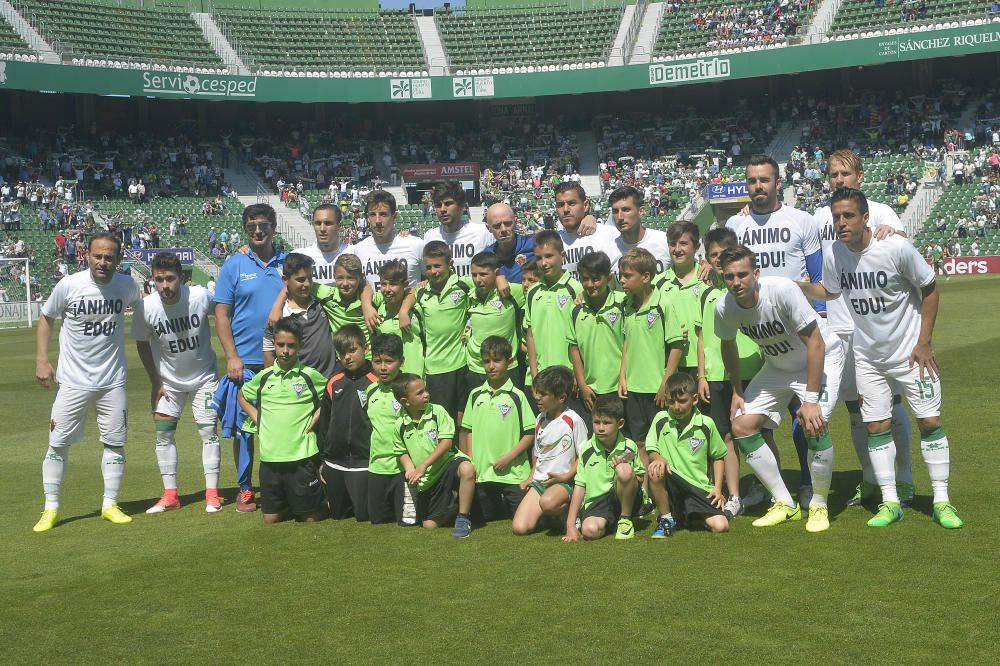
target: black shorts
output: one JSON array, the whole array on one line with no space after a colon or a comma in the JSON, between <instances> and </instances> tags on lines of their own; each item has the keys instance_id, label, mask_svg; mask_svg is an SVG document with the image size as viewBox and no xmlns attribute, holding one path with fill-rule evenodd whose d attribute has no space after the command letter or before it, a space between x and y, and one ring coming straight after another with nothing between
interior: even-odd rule
<instances>
[{"instance_id":1,"label":"black shorts","mask_svg":"<svg viewBox=\"0 0 1000 666\"><path fill-rule=\"evenodd\" d=\"M629 391L625 404L625 428L627 436L637 442L644 442L654 418L659 409L655 404L655 393L641 393Z\"/></svg>"},{"instance_id":2,"label":"black shorts","mask_svg":"<svg viewBox=\"0 0 1000 666\"><path fill-rule=\"evenodd\" d=\"M430 395L431 402L443 406L450 416L454 419L459 411L463 410L469 396L465 390L465 379L466 367L449 372L437 374L427 374L425 379Z\"/></svg>"},{"instance_id":3,"label":"black shorts","mask_svg":"<svg viewBox=\"0 0 1000 666\"><path fill-rule=\"evenodd\" d=\"M458 487L458 468L464 462L469 462L466 458L456 456L448 465L435 484L431 487L417 493L416 502L417 520L421 522L452 514L457 512L457 498L455 492Z\"/></svg>"},{"instance_id":4,"label":"black shorts","mask_svg":"<svg viewBox=\"0 0 1000 666\"><path fill-rule=\"evenodd\" d=\"M688 375L695 380L697 386L698 375L699 374L697 365L693 367L679 367L677 372L683 373Z\"/></svg>"},{"instance_id":5,"label":"black shorts","mask_svg":"<svg viewBox=\"0 0 1000 666\"><path fill-rule=\"evenodd\" d=\"M323 490L318 474L319 461L317 456L301 460L288 462L261 462L259 476L262 509L265 514L281 514L290 513L296 516L304 516L322 510L325 499Z\"/></svg>"},{"instance_id":6,"label":"black shorts","mask_svg":"<svg viewBox=\"0 0 1000 666\"><path fill-rule=\"evenodd\" d=\"M368 520L373 524L398 523L402 520L403 500L403 485L404 481L402 473L388 475L376 474L368 472L367 488Z\"/></svg>"},{"instance_id":7,"label":"black shorts","mask_svg":"<svg viewBox=\"0 0 1000 666\"><path fill-rule=\"evenodd\" d=\"M694 486L675 473L665 476L666 486L669 499L670 509L679 527L690 526L691 521L698 519L704 520L706 518L718 515L725 515L723 511L712 505L706 498L707 492L701 488Z\"/></svg>"},{"instance_id":8,"label":"black shorts","mask_svg":"<svg viewBox=\"0 0 1000 666\"><path fill-rule=\"evenodd\" d=\"M581 511L580 516L581 520L591 517L604 518L607 522L608 527L615 526L622 516L622 507L618 496L616 492L613 490L595 499L587 508ZM641 490L637 490L635 498L633 502L633 513L641 507L642 499Z\"/></svg>"},{"instance_id":9,"label":"black shorts","mask_svg":"<svg viewBox=\"0 0 1000 666\"><path fill-rule=\"evenodd\" d=\"M469 395L485 383L487 379L486 375L474 372L466 367L464 374L464 390L467 396ZM464 403L462 406L464 410Z\"/></svg>"},{"instance_id":10,"label":"black shorts","mask_svg":"<svg viewBox=\"0 0 1000 666\"><path fill-rule=\"evenodd\" d=\"M364 469L357 471L347 471L339 469L335 469L324 463L323 468L323 478L325 482L326 495L332 518L337 519L344 519L353 517L360 522L368 522L368 471Z\"/></svg>"},{"instance_id":11,"label":"black shorts","mask_svg":"<svg viewBox=\"0 0 1000 666\"><path fill-rule=\"evenodd\" d=\"M473 509L475 518L483 522L512 518L525 493L518 484L508 484L496 482L481 482L476 485L475 503Z\"/></svg>"}]
</instances>

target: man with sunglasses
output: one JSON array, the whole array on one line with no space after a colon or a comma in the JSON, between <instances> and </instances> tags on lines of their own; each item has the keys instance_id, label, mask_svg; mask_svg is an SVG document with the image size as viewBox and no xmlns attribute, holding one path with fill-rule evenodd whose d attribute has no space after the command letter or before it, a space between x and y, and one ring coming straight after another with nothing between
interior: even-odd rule
<instances>
[{"instance_id":1,"label":"man with sunglasses","mask_svg":"<svg viewBox=\"0 0 1000 666\"><path fill-rule=\"evenodd\" d=\"M214 300L215 304L216 333L226 355L226 374L231 381L240 384L245 380L245 371L255 374L263 369L264 362L262 341L267 318L272 306L283 287L282 266L286 253L272 244L276 226L276 213L269 204L252 204L244 210L242 220L249 248L245 254L236 253L227 260L219 274ZM240 489L237 500L237 512L252 512L256 510L252 485L253 451L253 439L251 434L237 431L233 447Z\"/></svg>"}]
</instances>

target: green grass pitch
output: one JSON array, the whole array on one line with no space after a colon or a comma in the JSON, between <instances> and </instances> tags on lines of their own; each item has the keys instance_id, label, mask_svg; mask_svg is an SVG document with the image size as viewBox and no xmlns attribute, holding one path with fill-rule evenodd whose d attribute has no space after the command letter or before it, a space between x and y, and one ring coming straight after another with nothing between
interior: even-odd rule
<instances>
[{"instance_id":1,"label":"green grass pitch","mask_svg":"<svg viewBox=\"0 0 1000 666\"><path fill-rule=\"evenodd\" d=\"M142 514L161 490L153 449L147 381L129 340L131 429L122 506L136 518L132 525L114 526L98 518L101 484L95 424L91 415L86 441L72 448L58 527L43 535L30 532L42 506L40 471L52 393L34 383L33 331L0 331L2 411L0 476L3 505L0 594L0 661L5 663L124 662L503 662L689 662L986 663L997 662L997 524L993 502L1000 478L996 463L1000 366L1000 279L960 278L944 283L935 343L944 372L944 422L952 444L952 497L967 527L947 532L930 521L929 482L915 442L913 463L918 498L902 523L880 532L865 527L869 509L844 507L859 476L841 407L832 426L837 455L829 532L810 536L801 522L758 531L741 517L727 536L683 532L666 541L651 542L647 524L633 541L565 545L546 533L516 540L504 522L476 530L468 541L455 542L449 532L332 522L262 526L260 514L239 515L230 503L216 516L202 512L200 446L188 411L178 432L182 510L154 516ZM224 445L222 484L231 498L234 472ZM794 456L785 428L778 434L787 471Z\"/></svg>"}]
</instances>

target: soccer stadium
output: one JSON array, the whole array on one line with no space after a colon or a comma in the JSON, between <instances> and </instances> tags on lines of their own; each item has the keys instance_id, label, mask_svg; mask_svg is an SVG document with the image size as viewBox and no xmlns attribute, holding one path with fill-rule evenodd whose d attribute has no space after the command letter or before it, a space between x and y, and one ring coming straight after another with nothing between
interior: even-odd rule
<instances>
[{"instance_id":1,"label":"soccer stadium","mask_svg":"<svg viewBox=\"0 0 1000 666\"><path fill-rule=\"evenodd\" d=\"M1000 429L1000 334L1000 2L993 0L465 0L0 0L0 321L5 582L0 585L0 658L7 663L193 663L227 659L273 663L687 662L996 663L996 523L987 514L1000 473L976 457Z\"/></svg>"}]
</instances>

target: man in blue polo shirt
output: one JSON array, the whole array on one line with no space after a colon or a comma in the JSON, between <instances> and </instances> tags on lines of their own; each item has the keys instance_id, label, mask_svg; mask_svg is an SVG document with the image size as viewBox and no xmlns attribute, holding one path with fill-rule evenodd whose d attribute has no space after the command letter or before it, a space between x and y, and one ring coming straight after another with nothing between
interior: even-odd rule
<instances>
[{"instance_id":1,"label":"man in blue polo shirt","mask_svg":"<svg viewBox=\"0 0 1000 666\"><path fill-rule=\"evenodd\" d=\"M272 244L276 226L276 213L269 204L252 204L244 210L242 220L249 247L247 254L236 253L227 260L219 273L214 300L217 336L225 352L228 378L237 383L242 383L245 370L255 374L263 369L264 359L262 342L268 314L282 288L282 266L286 253ZM250 512L257 510L252 486L253 448L252 434L242 432L234 440L234 452L240 489L237 501L237 511Z\"/></svg>"},{"instance_id":2,"label":"man in blue polo shirt","mask_svg":"<svg viewBox=\"0 0 1000 666\"><path fill-rule=\"evenodd\" d=\"M523 279L521 266L534 259L534 236L522 236L515 233L515 215L513 209L505 203L495 203L487 208L485 215L486 219L486 225L494 235L496 242L485 249L497 255L500 265L500 272L510 283L521 283Z\"/></svg>"}]
</instances>

